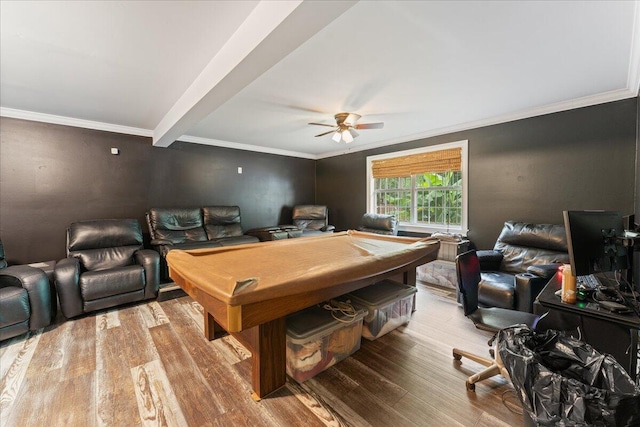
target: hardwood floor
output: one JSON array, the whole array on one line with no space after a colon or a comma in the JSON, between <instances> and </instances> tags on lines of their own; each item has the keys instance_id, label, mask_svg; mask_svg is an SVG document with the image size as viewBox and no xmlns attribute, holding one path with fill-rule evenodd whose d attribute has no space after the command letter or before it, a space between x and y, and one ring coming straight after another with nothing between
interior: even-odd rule
<instances>
[{"instance_id":1,"label":"hardwood floor","mask_svg":"<svg viewBox=\"0 0 640 427\"><path fill-rule=\"evenodd\" d=\"M57 323L33 334L5 341L0 346L0 426L20 426L369 426L522 426L522 417L503 404L503 393L512 409L520 410L509 384L501 377L478 383L475 393L465 391L465 378L482 367L472 361L454 362L451 352L455 346L483 355L488 355L488 333L475 329L449 294L449 290L419 285L417 308L410 323L374 341L363 340L360 351L301 385L288 378L286 386L259 402L252 401L250 383L250 355L234 338L227 337L211 342L204 339L201 307L188 297L159 302L154 301L104 312L69 321L59 318Z\"/></svg>"}]
</instances>

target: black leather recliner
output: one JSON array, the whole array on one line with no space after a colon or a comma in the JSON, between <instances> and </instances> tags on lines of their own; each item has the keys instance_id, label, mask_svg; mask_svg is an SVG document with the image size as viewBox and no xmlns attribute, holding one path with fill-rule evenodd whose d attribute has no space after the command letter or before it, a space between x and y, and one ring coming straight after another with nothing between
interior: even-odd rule
<instances>
[{"instance_id":1,"label":"black leather recliner","mask_svg":"<svg viewBox=\"0 0 640 427\"><path fill-rule=\"evenodd\" d=\"M477 250L481 271L478 300L483 306L508 308L532 313L534 300L561 264L569 262L565 230L562 225L544 224L531 224L507 220L492 250Z\"/></svg>"},{"instance_id":2,"label":"black leather recliner","mask_svg":"<svg viewBox=\"0 0 640 427\"><path fill-rule=\"evenodd\" d=\"M320 205L298 205L293 207L292 217L293 227L302 230L302 237L307 236L321 234L334 231L336 227L328 224L328 210L326 206ZM286 229L286 225L279 227Z\"/></svg>"},{"instance_id":3,"label":"black leather recliner","mask_svg":"<svg viewBox=\"0 0 640 427\"><path fill-rule=\"evenodd\" d=\"M398 223L395 216L382 214L369 213L365 213L360 222L358 230L361 231L385 235L397 235L398 231Z\"/></svg>"},{"instance_id":4,"label":"black leather recliner","mask_svg":"<svg viewBox=\"0 0 640 427\"><path fill-rule=\"evenodd\" d=\"M25 333L29 331L34 331L49 325L56 313L56 297L52 297L49 280L43 270L25 265L8 266L6 261L2 243L0 240L0 341L8 339Z\"/></svg>"},{"instance_id":5,"label":"black leather recliner","mask_svg":"<svg viewBox=\"0 0 640 427\"><path fill-rule=\"evenodd\" d=\"M55 284L58 294L62 312L67 319L89 312L118 305L157 297L159 286L159 254L153 250L143 249L143 237L139 222L133 218L120 220L104 220L82 221L71 224L67 232L67 257L56 264L55 271Z\"/></svg>"}]
</instances>

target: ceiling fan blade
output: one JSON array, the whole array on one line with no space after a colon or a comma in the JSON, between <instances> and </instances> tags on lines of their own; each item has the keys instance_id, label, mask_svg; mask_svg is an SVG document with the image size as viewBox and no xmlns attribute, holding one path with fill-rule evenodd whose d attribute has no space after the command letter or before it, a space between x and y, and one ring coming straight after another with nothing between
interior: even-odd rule
<instances>
[{"instance_id":1,"label":"ceiling fan blade","mask_svg":"<svg viewBox=\"0 0 640 427\"><path fill-rule=\"evenodd\" d=\"M356 129L380 129L384 127L384 123L380 122L376 123L358 124L353 127Z\"/></svg>"},{"instance_id":2,"label":"ceiling fan blade","mask_svg":"<svg viewBox=\"0 0 640 427\"><path fill-rule=\"evenodd\" d=\"M332 127L332 128L336 126L334 125L333 125L318 123L313 122L311 123L307 123L310 125L314 125L323 126Z\"/></svg>"},{"instance_id":3,"label":"ceiling fan blade","mask_svg":"<svg viewBox=\"0 0 640 427\"><path fill-rule=\"evenodd\" d=\"M336 131L332 130L327 132L326 132L316 135L315 136L315 137L319 137L327 135Z\"/></svg>"},{"instance_id":4,"label":"ceiling fan blade","mask_svg":"<svg viewBox=\"0 0 640 427\"><path fill-rule=\"evenodd\" d=\"M355 124L361 117L360 115L353 113L349 113L347 117L344 119L344 123L345 125L354 126Z\"/></svg>"},{"instance_id":5,"label":"ceiling fan blade","mask_svg":"<svg viewBox=\"0 0 640 427\"><path fill-rule=\"evenodd\" d=\"M352 136L354 138L358 137L359 135L353 128L349 128L348 130L349 132Z\"/></svg>"}]
</instances>

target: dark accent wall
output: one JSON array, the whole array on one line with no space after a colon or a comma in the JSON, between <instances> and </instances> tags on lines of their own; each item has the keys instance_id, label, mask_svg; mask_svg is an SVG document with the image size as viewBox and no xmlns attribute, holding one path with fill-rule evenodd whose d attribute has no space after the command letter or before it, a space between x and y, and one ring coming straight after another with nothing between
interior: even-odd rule
<instances>
[{"instance_id":1,"label":"dark accent wall","mask_svg":"<svg viewBox=\"0 0 640 427\"><path fill-rule=\"evenodd\" d=\"M597 209L618 210L626 215L634 212L635 171L638 111L637 98L624 100L490 126L319 160L316 167L316 202L330 206L330 222L340 229L356 228L366 208L366 156L462 140L469 140L469 236L480 249L492 248L504 221L510 219L538 223L562 223L562 211L576 209Z\"/></svg>"},{"instance_id":2,"label":"dark accent wall","mask_svg":"<svg viewBox=\"0 0 640 427\"><path fill-rule=\"evenodd\" d=\"M479 248L491 248L504 220L513 219L534 222L561 223L564 209L615 209L627 214L640 212L640 201L633 195L637 191L636 164L639 160L638 123L639 100L635 98L429 138L315 161L281 156L177 142L168 148L154 148L148 138L6 118L0 118L0 234L9 260L14 264L64 258L65 229L71 222L84 219L133 217L138 219L146 233L144 214L150 207L181 207L211 205L240 205L244 229L288 222L291 208L294 204L316 203L329 205L330 223L341 229L356 228L366 206L366 156L467 139L469 143L469 235ZM120 155L110 155L110 147L120 148ZM243 175L236 174L238 166L243 167Z\"/></svg>"},{"instance_id":3,"label":"dark accent wall","mask_svg":"<svg viewBox=\"0 0 640 427\"><path fill-rule=\"evenodd\" d=\"M10 263L24 263L64 258L65 254L65 232L70 223L78 220L108 218L138 218L144 231L148 232L144 215L150 207L194 207L208 205L240 205L244 229L274 225L292 220L287 215L293 205L315 202L315 161L311 160L178 142L167 148L153 147L149 138L6 118L0 118L0 234ZM120 148L120 155L110 155L110 147ZM243 168L243 174L236 173L238 166Z\"/></svg>"}]
</instances>

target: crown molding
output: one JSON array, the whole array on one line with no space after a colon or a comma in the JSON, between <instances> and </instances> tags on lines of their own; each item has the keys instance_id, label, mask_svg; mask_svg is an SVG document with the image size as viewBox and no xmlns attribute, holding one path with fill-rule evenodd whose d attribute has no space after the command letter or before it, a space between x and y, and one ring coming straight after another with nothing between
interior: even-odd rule
<instances>
[{"instance_id":1,"label":"crown molding","mask_svg":"<svg viewBox=\"0 0 640 427\"><path fill-rule=\"evenodd\" d=\"M184 135L178 138L179 141L241 150L316 160L403 143L498 124L554 113L631 98L638 96L638 90L627 88L556 103L495 117L432 130L425 132L364 145L357 145L351 144L347 149L315 154L292 151L194 136ZM153 137L153 130L104 123L15 109L0 107L0 116L105 131L147 137ZM640 54L635 58L640 62ZM631 80L631 67L629 77ZM639 69L640 64L636 64Z\"/></svg>"},{"instance_id":2,"label":"crown molding","mask_svg":"<svg viewBox=\"0 0 640 427\"><path fill-rule=\"evenodd\" d=\"M152 130L100 122L86 120L29 111L0 107L0 116L34 121L68 126L91 129L138 136L149 137L153 136Z\"/></svg>"}]
</instances>

